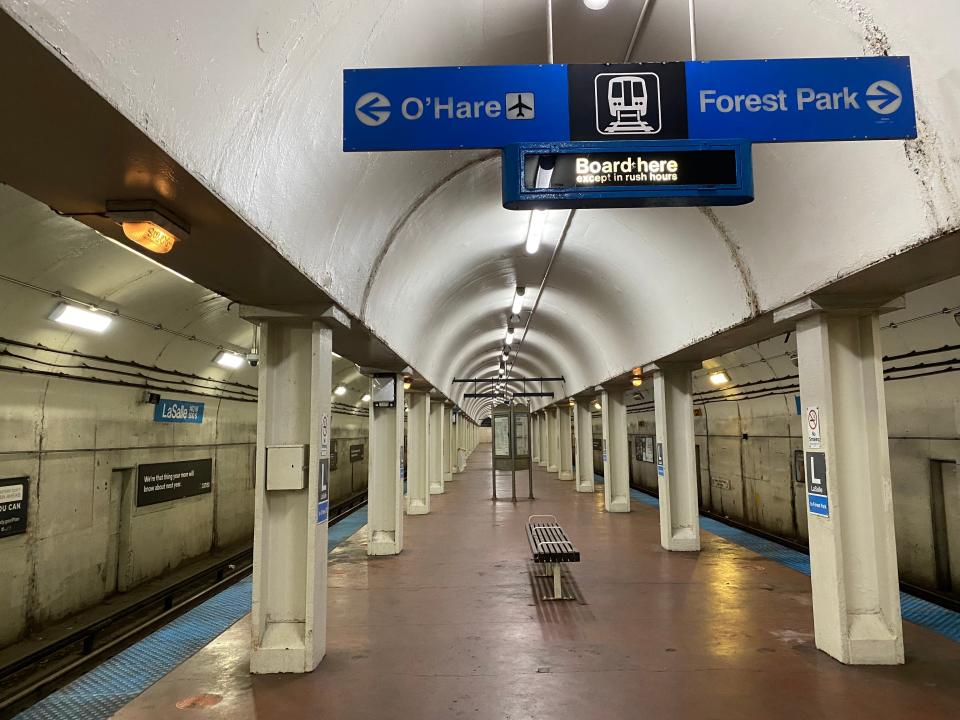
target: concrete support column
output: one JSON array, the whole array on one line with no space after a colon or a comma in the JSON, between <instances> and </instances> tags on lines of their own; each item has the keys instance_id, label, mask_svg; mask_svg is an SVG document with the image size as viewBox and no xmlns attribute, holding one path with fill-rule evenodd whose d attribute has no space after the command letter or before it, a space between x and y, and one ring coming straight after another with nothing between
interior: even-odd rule
<instances>
[{"instance_id":1,"label":"concrete support column","mask_svg":"<svg viewBox=\"0 0 960 720\"><path fill-rule=\"evenodd\" d=\"M693 411L692 367L688 365L665 365L647 368L644 373L653 375L656 431L661 545L664 549L674 551L698 551L700 547L696 459Z\"/></svg>"},{"instance_id":2,"label":"concrete support column","mask_svg":"<svg viewBox=\"0 0 960 720\"><path fill-rule=\"evenodd\" d=\"M444 448L445 430L444 415L445 409L442 401L431 401L429 415L428 438L428 470L429 490L430 494L442 494L444 490L445 473L444 464Z\"/></svg>"},{"instance_id":3,"label":"concrete support column","mask_svg":"<svg viewBox=\"0 0 960 720\"><path fill-rule=\"evenodd\" d=\"M401 473L401 461L404 438L404 400L403 375L396 375L396 407L370 407L369 438L370 450L368 488L368 555L384 555L399 554L403 547L403 489Z\"/></svg>"},{"instance_id":4,"label":"concrete support column","mask_svg":"<svg viewBox=\"0 0 960 720\"><path fill-rule=\"evenodd\" d=\"M430 510L429 445L430 397L428 393L417 392L408 394L407 435L407 458L406 477L407 481L406 502L406 512L410 515L428 514Z\"/></svg>"},{"instance_id":5,"label":"concrete support column","mask_svg":"<svg viewBox=\"0 0 960 720\"><path fill-rule=\"evenodd\" d=\"M453 443L454 445L453 433L454 427L452 423L452 406L448 403L443 403L443 465L444 485L453 480Z\"/></svg>"},{"instance_id":6,"label":"concrete support column","mask_svg":"<svg viewBox=\"0 0 960 720\"><path fill-rule=\"evenodd\" d=\"M546 410L545 417L547 428L547 471L553 473L559 472L559 444L557 410L554 406Z\"/></svg>"},{"instance_id":7,"label":"concrete support column","mask_svg":"<svg viewBox=\"0 0 960 720\"><path fill-rule=\"evenodd\" d=\"M629 453L627 433L626 406L623 390L604 389L602 393L602 419L605 509L609 512L630 512L629 464Z\"/></svg>"},{"instance_id":8,"label":"concrete support column","mask_svg":"<svg viewBox=\"0 0 960 720\"><path fill-rule=\"evenodd\" d=\"M589 399L577 398L575 402L574 413L574 428L576 447L576 491L593 493L595 489L595 477L593 461L592 422L591 403Z\"/></svg>"},{"instance_id":9,"label":"concrete support column","mask_svg":"<svg viewBox=\"0 0 960 720\"><path fill-rule=\"evenodd\" d=\"M558 471L560 480L573 480L573 454L571 430L571 407L567 404L559 405L557 410L558 422Z\"/></svg>"},{"instance_id":10,"label":"concrete support column","mask_svg":"<svg viewBox=\"0 0 960 720\"><path fill-rule=\"evenodd\" d=\"M547 410L542 410L539 414L538 425L540 437L540 465L545 468L548 466L549 454L549 441L548 432L549 426Z\"/></svg>"},{"instance_id":11,"label":"concrete support column","mask_svg":"<svg viewBox=\"0 0 960 720\"><path fill-rule=\"evenodd\" d=\"M796 326L808 501L808 523L816 646L845 664L902 664L904 656L883 376L878 304L864 306L853 300L844 303L835 298L829 303L815 299L802 301L776 315L798 317ZM901 300L882 304L884 309L899 309L904 305Z\"/></svg>"},{"instance_id":12,"label":"concrete support column","mask_svg":"<svg viewBox=\"0 0 960 720\"><path fill-rule=\"evenodd\" d=\"M304 673L313 670L325 655L328 526L327 522L331 404L332 333L329 328L306 319L274 318L244 309L244 318L259 321L261 346L258 386L253 595L251 619L252 641L250 668L251 673Z\"/></svg>"},{"instance_id":13,"label":"concrete support column","mask_svg":"<svg viewBox=\"0 0 960 720\"><path fill-rule=\"evenodd\" d=\"M533 412L530 417L531 449L531 459L533 463L540 463L540 447L539 424L539 415Z\"/></svg>"}]
</instances>

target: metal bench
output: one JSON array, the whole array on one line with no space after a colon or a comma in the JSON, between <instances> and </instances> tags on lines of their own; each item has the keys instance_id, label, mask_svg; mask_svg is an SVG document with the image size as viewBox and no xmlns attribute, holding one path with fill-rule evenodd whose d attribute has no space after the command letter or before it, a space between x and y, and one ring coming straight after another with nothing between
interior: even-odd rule
<instances>
[{"instance_id":1,"label":"metal bench","mask_svg":"<svg viewBox=\"0 0 960 720\"><path fill-rule=\"evenodd\" d=\"M580 554L553 515L531 515L528 519L526 529L534 563L546 564L548 572L552 571L553 583L553 595L542 598L546 600L567 600L575 598L563 595L561 583L561 563L580 562ZM539 577L551 577L550 573Z\"/></svg>"}]
</instances>

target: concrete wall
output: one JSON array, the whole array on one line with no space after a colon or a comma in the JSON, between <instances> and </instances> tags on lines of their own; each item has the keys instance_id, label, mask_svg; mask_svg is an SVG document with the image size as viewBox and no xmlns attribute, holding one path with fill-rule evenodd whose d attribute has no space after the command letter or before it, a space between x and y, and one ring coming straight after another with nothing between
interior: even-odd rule
<instances>
[{"instance_id":1,"label":"concrete wall","mask_svg":"<svg viewBox=\"0 0 960 720\"><path fill-rule=\"evenodd\" d=\"M0 645L12 642L30 628L38 627L96 603L117 590L131 587L213 549L248 541L252 531L255 404L180 395L176 397L206 401L206 415L202 425L153 423L153 406L141 403L142 391L74 381L1 373L0 384L0 478L29 476L28 533L0 539L0 566L5 581L0 585ZM213 492L141 508L135 506L135 476L138 463L213 458Z\"/></svg>"},{"instance_id":2,"label":"concrete wall","mask_svg":"<svg viewBox=\"0 0 960 720\"><path fill-rule=\"evenodd\" d=\"M801 422L796 410L795 393L748 400L715 402L695 407L696 439L700 461L701 505L713 512L801 543L807 540L805 485L801 467L795 467L795 454L802 451ZM885 382L899 570L903 579L926 587L936 587L935 548L931 507L931 460L947 460L943 480L955 592L960 590L960 494L960 479L955 464L960 455L960 415L956 411L960 394L960 372ZM627 415L631 440L631 483L654 492L657 488L655 463L635 461L632 443L641 435L656 435L653 411Z\"/></svg>"}]
</instances>

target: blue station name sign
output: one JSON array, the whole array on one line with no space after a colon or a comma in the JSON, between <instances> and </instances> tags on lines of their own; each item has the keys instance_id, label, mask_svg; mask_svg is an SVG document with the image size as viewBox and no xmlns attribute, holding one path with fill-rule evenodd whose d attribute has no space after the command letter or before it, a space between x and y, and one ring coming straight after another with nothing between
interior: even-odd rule
<instances>
[{"instance_id":1,"label":"blue station name sign","mask_svg":"<svg viewBox=\"0 0 960 720\"><path fill-rule=\"evenodd\" d=\"M185 423L202 424L204 415L204 403L181 400L167 399L160 399L155 406L154 415L154 421L162 423Z\"/></svg>"},{"instance_id":2,"label":"blue station name sign","mask_svg":"<svg viewBox=\"0 0 960 720\"><path fill-rule=\"evenodd\" d=\"M590 65L539 65L372 69L344 70L344 151L360 151L501 148L520 143L547 142L647 140L720 140L736 138L752 143L900 139L916 137L916 120L909 57L876 57L708 61Z\"/></svg>"}]
</instances>

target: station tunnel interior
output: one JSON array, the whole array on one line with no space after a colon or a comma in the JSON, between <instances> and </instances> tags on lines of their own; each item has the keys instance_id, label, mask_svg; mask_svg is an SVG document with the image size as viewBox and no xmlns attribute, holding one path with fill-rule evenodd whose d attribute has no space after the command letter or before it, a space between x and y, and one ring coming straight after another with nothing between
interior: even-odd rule
<instances>
[{"instance_id":1,"label":"station tunnel interior","mask_svg":"<svg viewBox=\"0 0 960 720\"><path fill-rule=\"evenodd\" d=\"M881 394L898 578L912 589L960 604L960 67L954 32L960 9L931 0L907 8L893 0L698 3L698 59L911 56L918 137L880 142L766 143L753 146L754 201L744 206L515 210L502 207L501 153L489 150L344 153L343 69L352 68L544 64L544 14L541 2L218 2L202 11L188 3L73 8L70 1L0 0L0 62L10 70L10 106L0 124L0 479L27 479L27 513L23 531L0 537L0 666L23 645L135 590L251 546L262 504L257 485L266 415L257 313L334 317L329 385L329 506L362 504L380 465L371 377L391 375L399 381L400 491L410 493L413 415L422 396L444 407L443 473L462 472L475 447L488 451L490 415L508 396L484 397L499 387L542 395L515 399L537 417L562 417L575 466L592 462L601 495L609 461L604 417L625 425L628 487L655 496L662 479L654 377L663 367L689 369L697 507L703 514L807 550L811 545L805 481L805 411L796 320L784 311L810 299L855 298L874 307L903 298L878 316ZM559 63L669 62L689 59L688 3L673 0L613 1L597 12L574 0L553 0L553 43ZM152 200L186 221L191 231L169 254L153 255L125 237L106 205L119 200ZM131 495L138 465L211 459L213 491L141 508ZM160 396L204 405L202 423L159 423L154 413ZM64 303L111 319L104 332L69 328L50 319ZM622 398L625 420L602 405L612 393ZM542 240L535 254L524 250L534 223ZM590 410L589 429L570 419L582 405ZM473 436L448 424L450 407ZM519 314L510 311L519 287L524 293Z\"/></svg>"}]
</instances>

